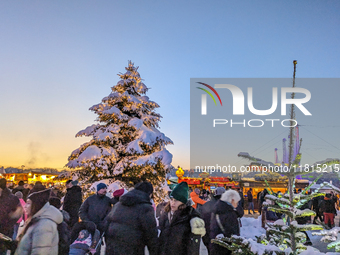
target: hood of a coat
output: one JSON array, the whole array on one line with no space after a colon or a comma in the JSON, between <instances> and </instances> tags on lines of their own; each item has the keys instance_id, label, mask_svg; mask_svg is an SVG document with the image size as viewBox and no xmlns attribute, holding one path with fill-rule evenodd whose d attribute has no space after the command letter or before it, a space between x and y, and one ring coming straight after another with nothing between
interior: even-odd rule
<instances>
[{"instance_id":1,"label":"hood of a coat","mask_svg":"<svg viewBox=\"0 0 340 255\"><path fill-rule=\"evenodd\" d=\"M48 201L33 217L33 218L40 219L49 219L53 221L57 224L59 224L63 222L63 216L61 212L56 208L55 207L50 205Z\"/></svg>"},{"instance_id":2,"label":"hood of a coat","mask_svg":"<svg viewBox=\"0 0 340 255\"><path fill-rule=\"evenodd\" d=\"M134 189L135 190L130 191L124 195L120 197L119 202L124 205L127 206L133 206L137 204L139 204L146 203L151 205L152 204L150 200L150 198L148 194L142 191Z\"/></svg>"},{"instance_id":3,"label":"hood of a coat","mask_svg":"<svg viewBox=\"0 0 340 255\"><path fill-rule=\"evenodd\" d=\"M221 200L218 200L213 209L213 213L218 214L226 214L224 213L229 212L234 211L234 207L225 202Z\"/></svg>"}]
</instances>

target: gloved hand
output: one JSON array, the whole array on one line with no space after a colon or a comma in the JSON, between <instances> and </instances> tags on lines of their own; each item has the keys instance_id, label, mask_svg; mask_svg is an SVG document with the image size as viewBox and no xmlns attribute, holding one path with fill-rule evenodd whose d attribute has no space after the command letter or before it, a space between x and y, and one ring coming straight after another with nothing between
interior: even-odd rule
<instances>
[{"instance_id":1,"label":"gloved hand","mask_svg":"<svg viewBox=\"0 0 340 255\"><path fill-rule=\"evenodd\" d=\"M224 238L224 234L218 234L216 237L216 239L220 239Z\"/></svg>"}]
</instances>

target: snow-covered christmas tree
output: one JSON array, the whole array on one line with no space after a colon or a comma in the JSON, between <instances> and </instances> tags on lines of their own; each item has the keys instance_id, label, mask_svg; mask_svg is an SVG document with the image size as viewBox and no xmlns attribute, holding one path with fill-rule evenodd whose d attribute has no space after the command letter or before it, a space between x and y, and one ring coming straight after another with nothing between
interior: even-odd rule
<instances>
[{"instance_id":1,"label":"snow-covered christmas tree","mask_svg":"<svg viewBox=\"0 0 340 255\"><path fill-rule=\"evenodd\" d=\"M129 61L128 66L125 73L117 75L121 78L116 85L112 87L112 91L108 96L103 98L101 103L92 106L90 110L98 114L97 123L77 132L76 137L84 136L93 137L90 141L83 144L78 149L74 150L68 160L67 166L72 169L76 169L80 178L86 182L92 182L97 180L110 178L124 182L129 187L143 180L148 180L153 184L156 190L156 196L163 193L162 187L165 182L165 174L170 169L172 160L172 154L164 147L169 144L174 144L171 140L158 130L161 115L154 111L160 106L151 100L145 95L148 89L142 81L141 77L133 63Z\"/></svg>"}]
</instances>

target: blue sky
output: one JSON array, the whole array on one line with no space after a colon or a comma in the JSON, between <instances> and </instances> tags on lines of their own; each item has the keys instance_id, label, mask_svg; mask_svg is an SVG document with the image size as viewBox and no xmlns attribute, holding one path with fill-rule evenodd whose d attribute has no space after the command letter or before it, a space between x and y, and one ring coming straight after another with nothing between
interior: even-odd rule
<instances>
[{"instance_id":1,"label":"blue sky","mask_svg":"<svg viewBox=\"0 0 340 255\"><path fill-rule=\"evenodd\" d=\"M0 165L7 166L48 167L63 168L71 152L88 139L74 137L77 132L94 123L96 116L87 109L110 93L110 89L118 80L117 73L122 72L130 59L137 65L146 85L151 88L147 95L161 106L158 111L162 114L161 130L176 143L168 148L173 155L173 166L189 167L190 138L190 78L225 78L230 77L253 78L259 77L290 78L292 74L292 60L298 59L297 77L339 78L340 44L339 36L340 20L340 3L336 1L157 1L104 1L0 1L0 59L0 118ZM333 114L339 109L334 109Z\"/></svg>"}]
</instances>

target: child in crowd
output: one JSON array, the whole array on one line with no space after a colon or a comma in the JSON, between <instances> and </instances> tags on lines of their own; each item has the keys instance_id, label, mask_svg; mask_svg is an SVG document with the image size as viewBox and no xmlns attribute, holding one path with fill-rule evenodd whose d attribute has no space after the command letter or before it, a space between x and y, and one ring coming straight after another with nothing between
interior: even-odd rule
<instances>
[{"instance_id":1,"label":"child in crowd","mask_svg":"<svg viewBox=\"0 0 340 255\"><path fill-rule=\"evenodd\" d=\"M90 233L86 230L81 230L78 237L72 244L70 247L70 250L69 255L82 255L89 251L92 242L91 238L92 240Z\"/></svg>"}]
</instances>

